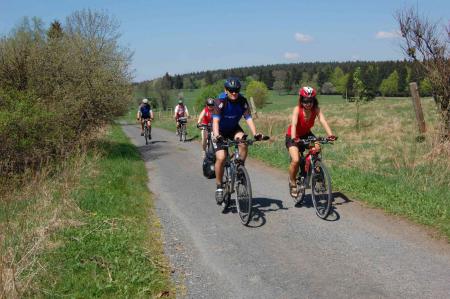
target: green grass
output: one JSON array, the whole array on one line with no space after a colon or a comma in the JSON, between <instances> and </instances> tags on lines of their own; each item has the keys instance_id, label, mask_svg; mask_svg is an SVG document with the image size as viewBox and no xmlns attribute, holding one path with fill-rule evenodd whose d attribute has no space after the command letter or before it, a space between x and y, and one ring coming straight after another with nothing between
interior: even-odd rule
<instances>
[{"instance_id":1,"label":"green grass","mask_svg":"<svg viewBox=\"0 0 450 299\"><path fill-rule=\"evenodd\" d=\"M147 188L147 172L137 150L129 141L119 127L113 127L107 137L99 146L101 153L101 159L95 162L93 171L84 173L79 187L71 192L73 198L80 210L76 217L77 225L66 227L52 235L51 243L60 245L42 255L47 269L38 278L38 287L29 293L30 296L85 298L100 297L106 298L151 297L166 292L172 292L168 271L162 251L158 221L152 209L151 195Z\"/></svg>"}]
</instances>

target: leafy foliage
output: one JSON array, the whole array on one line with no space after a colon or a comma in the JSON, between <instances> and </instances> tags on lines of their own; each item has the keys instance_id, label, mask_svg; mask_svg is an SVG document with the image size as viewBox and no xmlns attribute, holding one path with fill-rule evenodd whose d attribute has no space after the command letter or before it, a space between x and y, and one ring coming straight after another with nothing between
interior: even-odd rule
<instances>
[{"instance_id":1,"label":"leafy foliage","mask_svg":"<svg viewBox=\"0 0 450 299\"><path fill-rule=\"evenodd\" d=\"M129 71L130 57L127 50L118 46L118 27L116 22L107 15L83 9L74 13L67 18L63 26L57 21L53 22L47 31L41 21L35 17L31 22L27 18L12 31L9 36L0 39L0 94L1 112L0 138L5 146L0 149L0 172L21 172L30 166L37 167L41 164L67 155L85 138L94 130L126 111L130 97L130 84L131 76Z\"/></svg>"},{"instance_id":2,"label":"leafy foliage","mask_svg":"<svg viewBox=\"0 0 450 299\"><path fill-rule=\"evenodd\" d=\"M195 102L195 107L196 111L200 111L204 108L205 104L205 101L209 98L217 98L219 94L223 91L223 82L221 81L217 81L216 83L209 85L206 86L201 89L200 93L196 99Z\"/></svg>"},{"instance_id":3,"label":"leafy foliage","mask_svg":"<svg viewBox=\"0 0 450 299\"><path fill-rule=\"evenodd\" d=\"M248 84L246 91L246 95L248 98L253 97L254 102L257 108L262 108L266 104L268 97L268 89L264 82L258 81L253 81Z\"/></svg>"}]
</instances>

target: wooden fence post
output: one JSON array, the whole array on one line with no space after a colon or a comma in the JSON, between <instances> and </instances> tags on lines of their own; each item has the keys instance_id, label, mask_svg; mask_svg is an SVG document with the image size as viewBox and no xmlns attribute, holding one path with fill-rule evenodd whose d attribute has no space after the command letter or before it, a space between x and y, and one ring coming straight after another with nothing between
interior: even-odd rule
<instances>
[{"instance_id":1,"label":"wooden fence post","mask_svg":"<svg viewBox=\"0 0 450 299\"><path fill-rule=\"evenodd\" d=\"M250 97L250 99L251 111L254 116L255 119L258 118L258 113L257 115L256 107L254 102L253 97Z\"/></svg>"},{"instance_id":2,"label":"wooden fence post","mask_svg":"<svg viewBox=\"0 0 450 299\"><path fill-rule=\"evenodd\" d=\"M426 128L422 109L417 84L416 82L413 82L409 84L410 86L410 90L412 98L414 108L417 122L418 124L419 129L419 133L422 134L426 132Z\"/></svg>"}]
</instances>

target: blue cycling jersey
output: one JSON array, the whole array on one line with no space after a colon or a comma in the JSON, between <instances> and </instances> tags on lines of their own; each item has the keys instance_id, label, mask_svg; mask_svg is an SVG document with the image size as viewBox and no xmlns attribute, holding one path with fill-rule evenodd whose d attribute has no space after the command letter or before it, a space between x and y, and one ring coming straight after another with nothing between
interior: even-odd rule
<instances>
[{"instance_id":1,"label":"blue cycling jersey","mask_svg":"<svg viewBox=\"0 0 450 299\"><path fill-rule=\"evenodd\" d=\"M251 115L248 103L245 97L239 95L238 99L234 101L229 99L228 97L216 99L215 102L215 106L213 114L213 119L219 119L219 131L223 133L227 133L234 132L238 126L241 118L243 115L246 120L251 119Z\"/></svg>"},{"instance_id":2,"label":"blue cycling jersey","mask_svg":"<svg viewBox=\"0 0 450 299\"><path fill-rule=\"evenodd\" d=\"M141 117L144 119L150 118L151 106L148 104L142 104L140 107Z\"/></svg>"}]
</instances>

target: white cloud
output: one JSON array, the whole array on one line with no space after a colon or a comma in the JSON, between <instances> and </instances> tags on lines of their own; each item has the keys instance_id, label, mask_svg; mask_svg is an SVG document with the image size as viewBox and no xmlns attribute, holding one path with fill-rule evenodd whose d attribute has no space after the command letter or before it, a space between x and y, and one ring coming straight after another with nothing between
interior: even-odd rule
<instances>
[{"instance_id":1,"label":"white cloud","mask_svg":"<svg viewBox=\"0 0 450 299\"><path fill-rule=\"evenodd\" d=\"M284 54L284 58L288 60L298 60L300 57L301 56L297 53L293 52L285 52Z\"/></svg>"},{"instance_id":2,"label":"white cloud","mask_svg":"<svg viewBox=\"0 0 450 299\"><path fill-rule=\"evenodd\" d=\"M294 36L297 41L301 43L308 43L312 41L314 39L311 36L301 33L296 32Z\"/></svg>"},{"instance_id":3,"label":"white cloud","mask_svg":"<svg viewBox=\"0 0 450 299\"><path fill-rule=\"evenodd\" d=\"M391 32L384 31L380 31L376 33L375 38L378 39L389 39L396 38L400 36L400 33L397 31L389 31Z\"/></svg>"}]
</instances>

